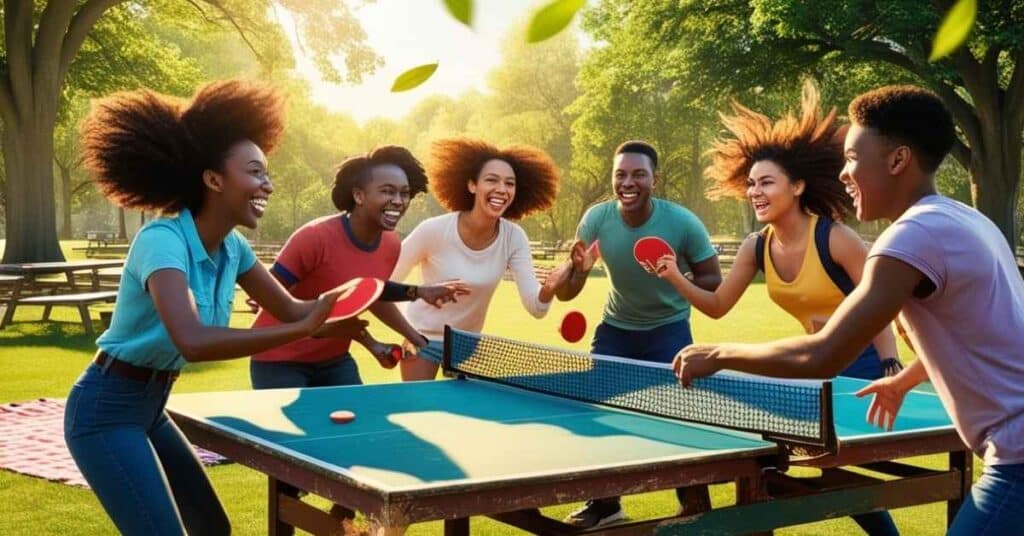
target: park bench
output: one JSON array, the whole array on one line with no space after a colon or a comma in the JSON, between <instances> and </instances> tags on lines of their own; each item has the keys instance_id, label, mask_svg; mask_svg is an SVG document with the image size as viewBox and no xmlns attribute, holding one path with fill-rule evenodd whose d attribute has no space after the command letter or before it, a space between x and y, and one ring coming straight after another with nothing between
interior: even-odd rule
<instances>
[{"instance_id":1,"label":"park bench","mask_svg":"<svg viewBox=\"0 0 1024 536\"><path fill-rule=\"evenodd\" d=\"M115 302L118 292L107 285L115 284L113 279L124 264L120 261L95 261L82 261L14 264L10 265L0 265L0 288L6 289L1 293L4 307L3 315L0 319L0 330L12 322L17 307L27 305L44 307L43 321L48 321L53 306L75 306L80 312L83 326L91 336L95 333L88 307L95 304ZM64 281L39 279L45 276L64 276ZM85 271L88 287L84 288L79 284ZM106 282L100 271L108 271Z\"/></svg>"},{"instance_id":2,"label":"park bench","mask_svg":"<svg viewBox=\"0 0 1024 536\"><path fill-rule=\"evenodd\" d=\"M93 304L106 303L111 303L116 300L117 290L100 291L65 294L42 295L14 298L8 302L7 310L0 324L0 329L7 326L13 318L16 307L28 305L44 306L42 321L49 321L51 311L53 306L69 306L76 307L80 314L82 323L88 335L94 335L95 331L88 307Z\"/></svg>"}]
</instances>

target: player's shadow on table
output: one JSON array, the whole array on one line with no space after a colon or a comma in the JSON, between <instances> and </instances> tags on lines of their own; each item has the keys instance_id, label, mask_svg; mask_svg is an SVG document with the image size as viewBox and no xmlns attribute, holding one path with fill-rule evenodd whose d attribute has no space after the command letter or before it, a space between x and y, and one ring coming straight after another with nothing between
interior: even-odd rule
<instances>
[{"instance_id":1,"label":"player's shadow on table","mask_svg":"<svg viewBox=\"0 0 1024 536\"><path fill-rule=\"evenodd\" d=\"M324 465L324 471L358 475L395 489L422 483L563 470L567 467L587 467L724 450L766 446L754 436L701 427L683 427L679 423L537 394L480 381L435 381L296 390L294 398L284 403L267 403L266 392L254 392L245 407L229 416L213 416L210 420L262 439L267 445L279 445L285 456L295 456ZM356 412L355 422L342 425L331 423L329 413L342 408Z\"/></svg>"}]
</instances>

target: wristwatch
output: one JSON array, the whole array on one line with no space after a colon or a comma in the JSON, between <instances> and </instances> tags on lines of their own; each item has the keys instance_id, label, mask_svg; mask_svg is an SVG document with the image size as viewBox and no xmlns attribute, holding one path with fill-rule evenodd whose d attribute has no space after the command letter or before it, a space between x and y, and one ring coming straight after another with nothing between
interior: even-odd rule
<instances>
[{"instance_id":1,"label":"wristwatch","mask_svg":"<svg viewBox=\"0 0 1024 536\"><path fill-rule=\"evenodd\" d=\"M414 285L407 285L406 296L410 301L415 301L418 297L418 286Z\"/></svg>"}]
</instances>

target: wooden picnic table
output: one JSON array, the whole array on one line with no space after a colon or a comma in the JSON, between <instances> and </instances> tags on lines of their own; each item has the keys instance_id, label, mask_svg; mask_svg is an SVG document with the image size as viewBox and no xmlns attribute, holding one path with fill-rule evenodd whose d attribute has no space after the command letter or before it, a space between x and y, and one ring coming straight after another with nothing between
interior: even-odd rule
<instances>
[{"instance_id":1,"label":"wooden picnic table","mask_svg":"<svg viewBox=\"0 0 1024 536\"><path fill-rule=\"evenodd\" d=\"M60 287L65 285L71 290L76 290L80 288L75 276L84 273L89 277L93 290L101 290L101 270L120 268L124 267L124 260L117 259L105 260L94 259L94 260L8 264L0 264L0 274L20 276L25 278L23 290L36 291L42 288L55 286ZM65 275L65 282L39 281L40 276Z\"/></svg>"},{"instance_id":2,"label":"wooden picnic table","mask_svg":"<svg viewBox=\"0 0 1024 536\"><path fill-rule=\"evenodd\" d=\"M53 306L75 306L79 311L83 325L91 336L94 332L93 326L87 306L99 303L112 303L116 298L117 290L104 290L101 285L104 280L110 281L110 272L123 268L124 260L89 260L84 261L49 262L14 264L0 264L0 282L10 288L10 292L5 294L3 304L5 308L0 324L1 330L12 322L15 311L18 306L32 305L44 307L43 320L48 321ZM87 276L91 284L85 288L81 287L76 277L83 274ZM65 281L40 280L39 277L64 275Z\"/></svg>"}]
</instances>

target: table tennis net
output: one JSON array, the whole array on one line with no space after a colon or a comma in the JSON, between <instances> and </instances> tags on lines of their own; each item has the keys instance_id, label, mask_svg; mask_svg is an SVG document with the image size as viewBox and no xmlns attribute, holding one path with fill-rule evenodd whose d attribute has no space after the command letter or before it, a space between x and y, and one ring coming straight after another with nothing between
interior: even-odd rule
<instances>
[{"instance_id":1,"label":"table tennis net","mask_svg":"<svg viewBox=\"0 0 1024 536\"><path fill-rule=\"evenodd\" d=\"M835 434L832 419L831 382L818 380L781 380L731 372L722 372L707 378L695 380L691 388L681 387L669 364L645 362L609 356L594 355L450 328L445 331L444 371L451 375L461 375L555 396L663 417L757 433L767 438L791 443L835 449Z\"/></svg>"}]
</instances>

